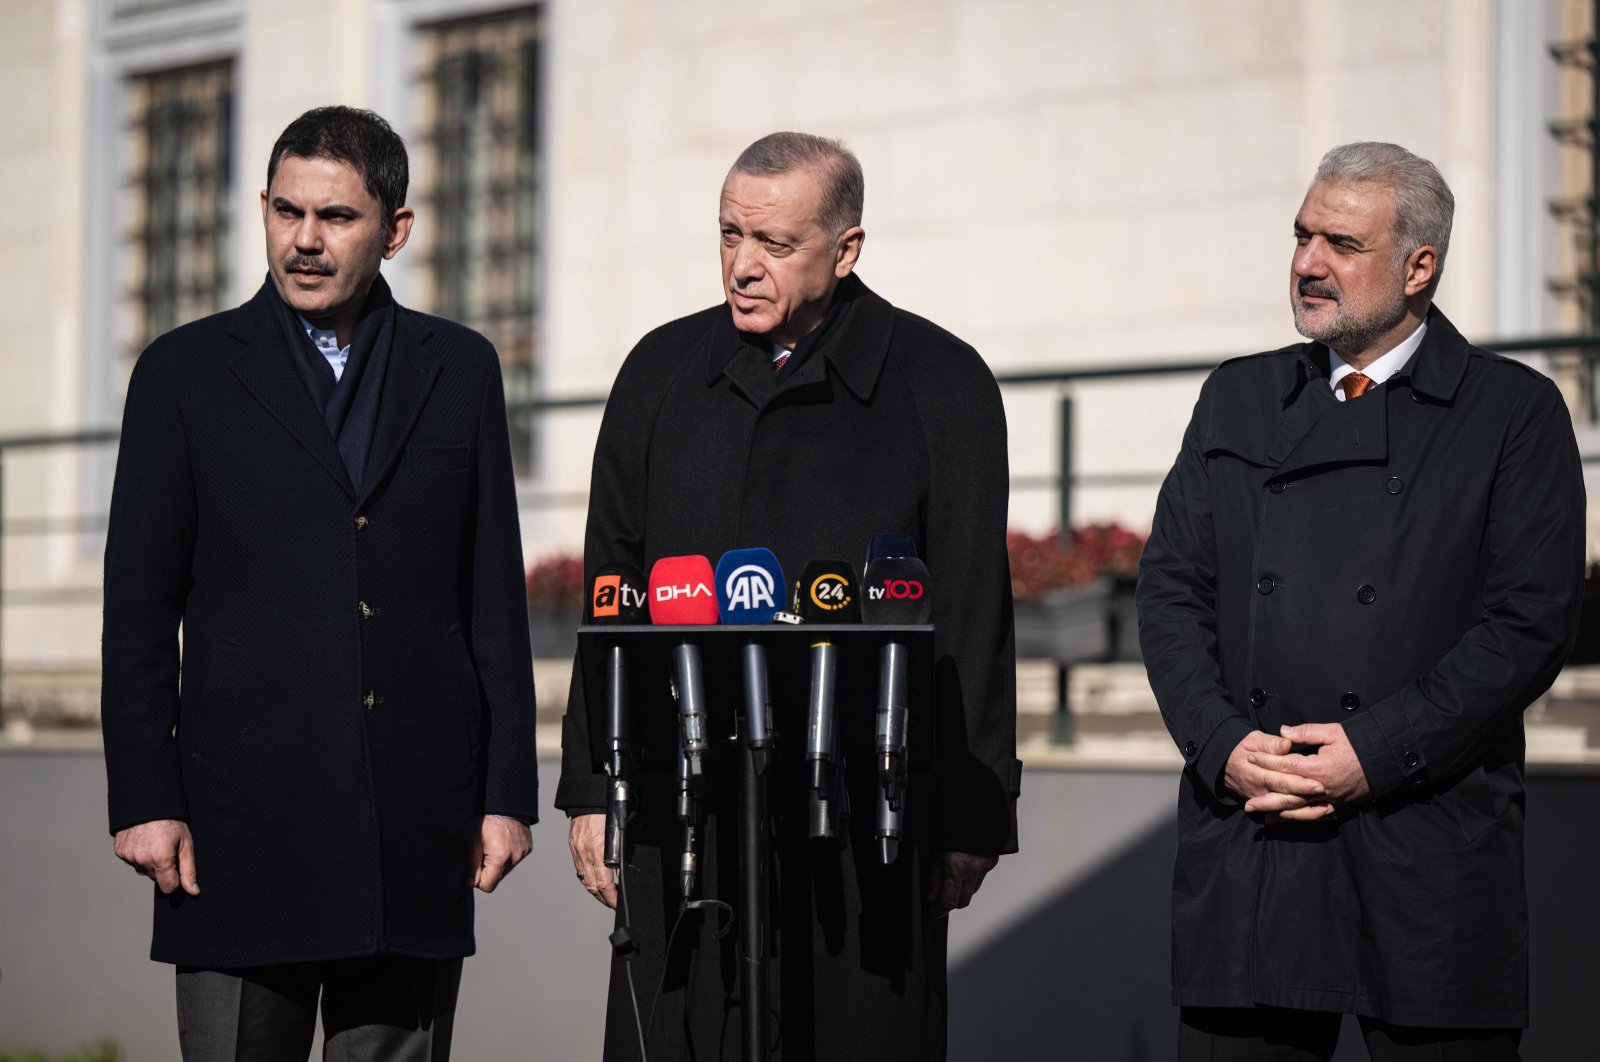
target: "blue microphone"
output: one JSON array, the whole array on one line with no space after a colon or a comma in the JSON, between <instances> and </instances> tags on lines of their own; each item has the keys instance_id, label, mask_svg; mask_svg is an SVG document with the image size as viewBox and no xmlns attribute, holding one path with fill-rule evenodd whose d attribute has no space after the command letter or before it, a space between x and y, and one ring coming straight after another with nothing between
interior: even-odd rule
<instances>
[{"instance_id":1,"label":"blue microphone","mask_svg":"<svg viewBox=\"0 0 1600 1062\"><path fill-rule=\"evenodd\" d=\"M720 620L724 624L771 624L782 605L786 584L777 558L771 550L762 548L728 550L718 561L715 572L715 583ZM764 749L773 745L772 718L765 646L753 636L743 645L745 706L749 745L753 749Z\"/></svg>"},{"instance_id":2,"label":"blue microphone","mask_svg":"<svg viewBox=\"0 0 1600 1062\"><path fill-rule=\"evenodd\" d=\"M863 567L863 571L875 561L888 558L917 558L919 555L916 543L912 536L898 533L877 533L870 539Z\"/></svg>"}]
</instances>

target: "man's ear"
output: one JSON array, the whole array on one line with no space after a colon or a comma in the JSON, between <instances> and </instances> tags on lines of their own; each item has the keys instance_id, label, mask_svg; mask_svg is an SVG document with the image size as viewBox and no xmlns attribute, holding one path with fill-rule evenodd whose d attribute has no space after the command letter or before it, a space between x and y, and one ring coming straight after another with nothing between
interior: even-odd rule
<instances>
[{"instance_id":1,"label":"man's ear","mask_svg":"<svg viewBox=\"0 0 1600 1062\"><path fill-rule=\"evenodd\" d=\"M414 211L408 207L401 207L395 211L388 226L383 257L391 260L407 242L414 220Z\"/></svg>"},{"instance_id":2,"label":"man's ear","mask_svg":"<svg viewBox=\"0 0 1600 1062\"><path fill-rule=\"evenodd\" d=\"M855 226L842 233L837 239L835 245L835 260L834 271L836 278L842 279L851 273L860 255L865 237L864 229L859 226Z\"/></svg>"},{"instance_id":3,"label":"man's ear","mask_svg":"<svg viewBox=\"0 0 1600 1062\"><path fill-rule=\"evenodd\" d=\"M1438 266L1437 250L1432 245L1424 245L1411 252L1406 258L1404 276L1405 281L1404 290L1405 296L1410 297L1426 291L1436 275Z\"/></svg>"}]
</instances>

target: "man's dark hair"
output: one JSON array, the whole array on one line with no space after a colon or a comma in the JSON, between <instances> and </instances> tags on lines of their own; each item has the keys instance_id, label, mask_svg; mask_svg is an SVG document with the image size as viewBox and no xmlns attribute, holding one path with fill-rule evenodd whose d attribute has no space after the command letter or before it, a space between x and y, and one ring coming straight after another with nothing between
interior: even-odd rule
<instances>
[{"instance_id":1,"label":"man's dark hair","mask_svg":"<svg viewBox=\"0 0 1600 1062\"><path fill-rule=\"evenodd\" d=\"M733 165L732 172L763 176L786 174L808 167L816 167L824 177L824 193L818 222L835 237L861 222L864 198L864 177L859 161L841 141L803 133L785 131L768 134L745 149Z\"/></svg>"},{"instance_id":2,"label":"man's dark hair","mask_svg":"<svg viewBox=\"0 0 1600 1062\"><path fill-rule=\"evenodd\" d=\"M392 222L394 213L404 205L409 180L408 157L404 143L384 119L372 111L344 106L324 106L307 111L289 125L274 144L268 165L267 184L269 190L282 158L292 156L307 159L328 159L347 163L361 175L366 189L379 202L386 226Z\"/></svg>"}]
</instances>

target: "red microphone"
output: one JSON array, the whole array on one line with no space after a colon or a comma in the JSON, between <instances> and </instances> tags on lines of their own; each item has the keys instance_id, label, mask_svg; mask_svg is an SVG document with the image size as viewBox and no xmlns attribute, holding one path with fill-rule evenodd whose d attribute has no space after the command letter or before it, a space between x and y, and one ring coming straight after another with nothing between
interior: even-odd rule
<instances>
[{"instance_id":1,"label":"red microphone","mask_svg":"<svg viewBox=\"0 0 1600 1062\"><path fill-rule=\"evenodd\" d=\"M684 830L680 867L680 882L685 898L693 896L697 879L699 828L701 819L700 796L703 786L703 756L708 746L703 677L699 647L685 636L673 648L673 684L680 717L678 814ZM652 566L649 581L649 604L652 623L658 626L717 625L719 616L712 565L703 554L662 558Z\"/></svg>"}]
</instances>

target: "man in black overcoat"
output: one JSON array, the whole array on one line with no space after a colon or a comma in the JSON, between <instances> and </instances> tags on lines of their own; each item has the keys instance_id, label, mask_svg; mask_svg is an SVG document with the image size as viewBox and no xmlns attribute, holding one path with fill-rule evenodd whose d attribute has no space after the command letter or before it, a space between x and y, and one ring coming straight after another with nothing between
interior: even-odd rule
<instances>
[{"instance_id":1,"label":"man in black overcoat","mask_svg":"<svg viewBox=\"0 0 1600 1062\"><path fill-rule=\"evenodd\" d=\"M1551 685L1572 644L1583 579L1585 501L1580 462L1566 405L1553 382L1531 368L1469 345L1433 303L1449 241L1454 198L1434 165L1392 144L1354 143L1326 154L1296 218L1290 292L1297 330L1311 342L1225 363L1205 383L1176 463L1162 489L1138 587L1143 655L1164 719L1183 756L1173 908L1173 1001L1180 1005L1180 1059L1329 1059L1343 1013L1356 1014L1374 1060L1513 1060L1527 1016L1527 913L1523 875L1524 709Z\"/></svg>"},{"instance_id":2,"label":"man in black overcoat","mask_svg":"<svg viewBox=\"0 0 1600 1062\"><path fill-rule=\"evenodd\" d=\"M302 114L274 144L261 204L270 277L249 303L164 334L139 356L129 384L106 548L102 705L111 825L118 856L155 880L153 959L176 964L179 1031L185 1060L306 1058L320 998L328 1058L445 1059L463 958L474 951L472 887L488 892L527 852L537 811L533 687L518 525L499 363L491 344L465 327L398 306L378 272L411 232L405 145L377 114L332 106Z\"/></svg>"},{"instance_id":3,"label":"man in black overcoat","mask_svg":"<svg viewBox=\"0 0 1600 1062\"><path fill-rule=\"evenodd\" d=\"M847 771L854 813L845 850L809 840L804 772L806 661L771 653L771 688L778 719L789 719L771 781L774 839L772 1026L782 1060L935 1060L944 1058L946 913L966 905L999 855L1016 850L1014 807L1020 776L1015 756L1014 649L1005 534L1008 482L1005 424L997 384L976 351L931 323L889 305L852 274L864 239L860 163L837 141L777 132L746 148L723 184L719 216L724 303L653 330L628 355L611 392L597 443L585 548L586 571L623 561L646 571L660 557L760 546L772 549L791 580L812 560L839 557L859 566L872 534L888 532L912 535L930 572L935 626L937 759L911 780L905 827L911 843L885 868L873 832L876 771L858 759ZM633 707L639 764L634 803L641 812L625 880L639 956L631 963L653 1061L740 1057L740 997L733 935L719 940L720 916L698 909L680 917L672 704L664 684L651 703ZM578 874L589 893L615 907L617 886L601 859L606 781L591 762L584 686L576 680L564 724L562 776L555 803L571 815L570 842ZM737 904L732 755L710 764L702 896ZM870 749L878 678L875 659L867 669L842 668L839 684L844 749ZM605 1058L634 1059L640 1053L625 965L617 961L611 978Z\"/></svg>"}]
</instances>

